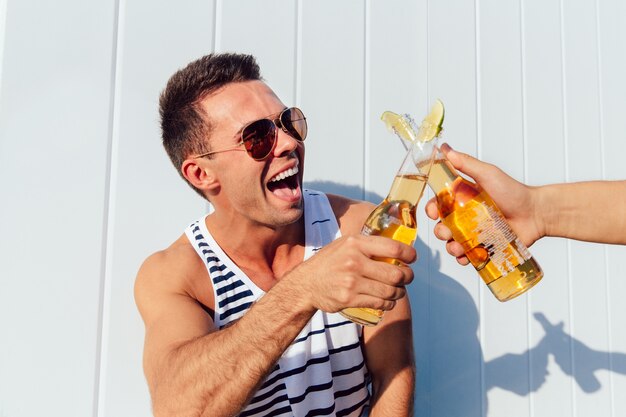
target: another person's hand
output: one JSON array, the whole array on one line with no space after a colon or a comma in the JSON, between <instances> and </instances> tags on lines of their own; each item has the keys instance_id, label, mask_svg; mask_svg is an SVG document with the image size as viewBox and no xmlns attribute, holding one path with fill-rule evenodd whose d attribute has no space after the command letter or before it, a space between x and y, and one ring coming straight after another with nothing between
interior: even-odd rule
<instances>
[{"instance_id":1,"label":"another person's hand","mask_svg":"<svg viewBox=\"0 0 626 417\"><path fill-rule=\"evenodd\" d=\"M442 144L441 150L456 169L470 177L489 194L498 206L514 231L523 243L529 246L545 235L543 220L539 213L535 189L517 181L495 166L481 161L467 154L455 151L447 144ZM434 228L434 235L441 240L447 241L446 248L449 254L455 256L461 265L467 265L469 262L460 243L454 241L450 230L440 220ZM428 216L434 220L440 219L435 197L426 204L425 210Z\"/></svg>"}]
</instances>

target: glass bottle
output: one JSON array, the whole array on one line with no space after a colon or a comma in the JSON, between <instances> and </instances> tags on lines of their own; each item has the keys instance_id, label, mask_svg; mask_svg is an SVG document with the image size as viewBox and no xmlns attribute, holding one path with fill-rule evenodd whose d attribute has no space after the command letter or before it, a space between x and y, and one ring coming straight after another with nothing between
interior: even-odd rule
<instances>
[{"instance_id":1,"label":"glass bottle","mask_svg":"<svg viewBox=\"0 0 626 417\"><path fill-rule=\"evenodd\" d=\"M454 240L462 244L467 257L494 295L500 301L507 301L525 292L541 280L543 272L526 247L511 229L501 212L489 195L478 185L460 176L455 169L439 150L429 174L428 183L436 195L437 204L441 220L452 232Z\"/></svg>"},{"instance_id":2,"label":"glass bottle","mask_svg":"<svg viewBox=\"0 0 626 417\"><path fill-rule=\"evenodd\" d=\"M364 224L361 233L365 235L385 236L412 246L417 235L416 209L428 179L428 174L436 152L436 141L423 143L415 142L410 146L402 164L395 176L390 190L387 196L370 214ZM340 312L347 318L357 323L365 325L375 325L382 320L384 311L370 308L346 308ZM399 265L399 260L388 258L374 258L377 260Z\"/></svg>"}]
</instances>

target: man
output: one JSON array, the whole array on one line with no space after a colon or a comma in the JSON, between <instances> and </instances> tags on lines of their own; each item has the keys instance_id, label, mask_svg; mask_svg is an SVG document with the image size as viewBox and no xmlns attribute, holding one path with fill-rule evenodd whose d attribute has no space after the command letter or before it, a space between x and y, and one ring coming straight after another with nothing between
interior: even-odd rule
<instances>
[{"instance_id":1,"label":"man","mask_svg":"<svg viewBox=\"0 0 626 417\"><path fill-rule=\"evenodd\" d=\"M547 236L561 237L585 241L626 245L626 181L591 181L530 187L515 180L495 166L481 161L463 153L452 150L449 145L443 144L442 150L454 167L473 178L495 201L523 243L529 246L541 238ZM434 228L434 233L439 239L447 241L446 249L462 265L470 264L461 245L453 240L451 231L440 221ZM439 218L435 199L431 199L426 206L426 214L433 219Z\"/></svg>"},{"instance_id":2,"label":"man","mask_svg":"<svg viewBox=\"0 0 626 417\"><path fill-rule=\"evenodd\" d=\"M254 57L234 54L211 54L193 62L172 76L160 100L163 143L176 168L191 186L211 203L215 211L190 225L183 235L169 247L148 257L138 273L135 288L136 301L145 324L144 368L156 416L360 416L371 405L370 416L412 416L414 370L409 302L403 287L413 279L411 268L374 261L373 257L395 258L408 265L417 257L413 248L387 238L358 235L373 205L301 189L307 128L304 115L298 108L287 108L261 79ZM362 328L336 313L347 307L365 307L386 310L385 318L378 326ZM372 393L366 387L371 379Z\"/></svg>"}]
</instances>

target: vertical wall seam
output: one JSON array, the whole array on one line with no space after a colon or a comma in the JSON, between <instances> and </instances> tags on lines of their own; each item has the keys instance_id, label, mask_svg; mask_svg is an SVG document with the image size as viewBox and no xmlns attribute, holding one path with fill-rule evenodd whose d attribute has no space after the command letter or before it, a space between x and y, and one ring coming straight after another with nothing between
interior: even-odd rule
<instances>
[{"instance_id":1,"label":"vertical wall seam","mask_svg":"<svg viewBox=\"0 0 626 417\"><path fill-rule=\"evenodd\" d=\"M216 39L217 33L217 13L218 15L217 6L217 1L219 0L213 0L213 33L211 49L213 53L217 52L216 49L217 43Z\"/></svg>"},{"instance_id":2,"label":"vertical wall seam","mask_svg":"<svg viewBox=\"0 0 626 417\"><path fill-rule=\"evenodd\" d=\"M598 128L600 145L601 167L601 173L602 179L606 179L605 136L604 128L603 99L602 87L603 83L602 72L601 34L600 25L600 8L599 1L595 0L596 24L596 48L597 52L596 56L598 76L597 84L598 90L598 100L599 124Z\"/></svg>"},{"instance_id":3,"label":"vertical wall seam","mask_svg":"<svg viewBox=\"0 0 626 417\"><path fill-rule=\"evenodd\" d=\"M428 109L431 100L430 77L430 68L431 62L430 55L431 57L430 38L430 27L429 22L430 18L429 13L429 0L426 0L425 13L426 17L425 27L426 25L426 55L427 59L426 68L426 99L425 108Z\"/></svg>"},{"instance_id":4,"label":"vertical wall seam","mask_svg":"<svg viewBox=\"0 0 626 417\"><path fill-rule=\"evenodd\" d=\"M0 94L2 91L3 80L2 73L3 75L4 59L4 51L6 39L7 26L6 24L7 20L7 16L8 0L0 0L0 62Z\"/></svg>"},{"instance_id":5,"label":"vertical wall seam","mask_svg":"<svg viewBox=\"0 0 626 417\"><path fill-rule=\"evenodd\" d=\"M601 30L600 5L598 0L595 1L596 24L596 38L598 85L598 90L599 124L598 128L600 145L601 167L601 175L603 180L606 180L606 149L604 125L604 104L602 68L603 70ZM608 251L608 247L605 243L603 246L605 285L605 311L607 323L607 346L609 366L609 387L611 416L615 416L614 367L612 353L613 342L612 334L611 300L610 293L611 284L610 275L610 260Z\"/></svg>"},{"instance_id":6,"label":"vertical wall seam","mask_svg":"<svg viewBox=\"0 0 626 417\"><path fill-rule=\"evenodd\" d=\"M481 144L482 132L482 113L481 108L482 104L481 87L481 48L480 37L481 33L480 28L481 21L480 16L480 0L474 0L474 7L475 29L475 95L476 143L476 153L478 158L481 158L482 150ZM487 395L485 375L485 360L483 352L483 347L485 343L484 314L484 297L482 280L477 280L478 289L477 293L478 297L479 321L478 325L479 339L479 356L478 360L479 366L480 392L479 399L481 411L481 415L485 416L487 412L486 407L487 407L485 399Z\"/></svg>"},{"instance_id":7,"label":"vertical wall seam","mask_svg":"<svg viewBox=\"0 0 626 417\"><path fill-rule=\"evenodd\" d=\"M301 68L302 46L302 0L296 0L295 11L295 33L294 70L293 101L294 105L300 107L301 93Z\"/></svg>"},{"instance_id":8,"label":"vertical wall seam","mask_svg":"<svg viewBox=\"0 0 626 417\"><path fill-rule=\"evenodd\" d=\"M520 41L520 80L522 112L522 125L521 123L523 151L522 153L523 167L523 174L524 182L528 184L528 152L527 129L527 111L526 82L525 31L524 0L519 0L519 23L520 27L519 31ZM532 292L528 292L526 298L526 318L527 340L527 362L528 368L527 372L528 378L528 385L529 417L534 416L534 393L531 388L531 384L533 380L533 365L531 352L532 334L530 318L532 307Z\"/></svg>"},{"instance_id":9,"label":"vertical wall seam","mask_svg":"<svg viewBox=\"0 0 626 417\"><path fill-rule=\"evenodd\" d=\"M560 45L561 51L561 82L562 116L563 114L562 122L564 157L565 180L568 181L570 177L568 143L568 135L567 92L566 60L564 3L563 0L559 0ZM570 367L575 374L575 367L574 348L573 344L575 327L573 309L573 282L571 269L572 249L570 240L566 241L567 254L566 271L568 286L568 312L570 327L570 333L572 336L569 343L570 363ZM575 377L570 380L570 389L572 400L572 415L575 417L577 413L575 382Z\"/></svg>"},{"instance_id":10,"label":"vertical wall seam","mask_svg":"<svg viewBox=\"0 0 626 417\"><path fill-rule=\"evenodd\" d=\"M363 186L362 191L362 199L366 199L369 194L367 190L370 185L370 168L369 159L371 152L370 153L371 140L370 129L368 125L370 110L370 90L369 86L370 76L370 24L370 10L371 4L370 0L365 0L364 5L364 33L363 78L363 140L363 151L362 155L363 161L362 182Z\"/></svg>"},{"instance_id":11,"label":"vertical wall seam","mask_svg":"<svg viewBox=\"0 0 626 417\"><path fill-rule=\"evenodd\" d=\"M482 147L481 145L482 131L481 92L481 80L480 76L481 66L480 23L480 0L474 0L475 34L475 101L476 135L476 154L478 158L482 158Z\"/></svg>"},{"instance_id":12,"label":"vertical wall seam","mask_svg":"<svg viewBox=\"0 0 626 417\"><path fill-rule=\"evenodd\" d=\"M119 89L118 76L121 61L120 54L121 25L120 25L122 10L121 0L114 0L113 37L112 41L110 91L109 104L109 119L107 137L107 143L106 168L104 190L102 234L100 293L98 315L98 328L95 375L93 413L95 417L104 416L107 366L107 346L110 323L110 303L112 279L112 259L116 170L115 170L119 136L118 128L119 118L117 114L119 110Z\"/></svg>"},{"instance_id":13,"label":"vertical wall seam","mask_svg":"<svg viewBox=\"0 0 626 417\"><path fill-rule=\"evenodd\" d=\"M523 174L524 182L528 182L528 151L527 128L527 108L526 85L526 66L525 68L526 60L525 49L526 45L525 40L525 27L524 4L524 0L519 0L520 30L520 68L521 72L520 77L521 84L520 86L521 90L522 112L522 136L523 152L522 156L523 162Z\"/></svg>"},{"instance_id":14,"label":"vertical wall seam","mask_svg":"<svg viewBox=\"0 0 626 417\"><path fill-rule=\"evenodd\" d=\"M222 4L221 0L215 0L214 7L214 25L213 48L213 52L221 52L221 43L222 21Z\"/></svg>"},{"instance_id":15,"label":"vertical wall seam","mask_svg":"<svg viewBox=\"0 0 626 417\"><path fill-rule=\"evenodd\" d=\"M425 108L428 109L430 98L430 81L431 50L430 43L430 27L429 23L430 19L430 13L429 0L425 0L425 21L426 35L425 39L426 43L426 67L425 71L426 79L426 98ZM427 285L427 315L426 319L427 326L426 330L427 350L427 363L431 363L431 354L430 343L432 339L431 335L432 317L431 311L432 307L431 298L432 296L431 285L433 278L431 270L431 264L429 259L428 270ZM427 366L426 384L427 392L432 392L432 376L431 367ZM430 395L426 399L426 405L428 417L432 416L431 398ZM429 247L431 247L433 233L429 233L428 236Z\"/></svg>"},{"instance_id":16,"label":"vertical wall seam","mask_svg":"<svg viewBox=\"0 0 626 417\"><path fill-rule=\"evenodd\" d=\"M567 97L566 86L567 88L566 71L565 30L564 15L564 9L563 0L559 0L560 6L560 37L561 59L561 86L562 112L563 116L562 120L563 126L562 125L563 135L565 179L569 181L570 174L569 170L568 147L568 128L567 105Z\"/></svg>"},{"instance_id":17,"label":"vertical wall seam","mask_svg":"<svg viewBox=\"0 0 626 417\"><path fill-rule=\"evenodd\" d=\"M219 52L221 37L221 4L217 5L220 0L213 0L213 33L211 49L213 53ZM213 211L213 207L211 203L207 200L204 204L205 210L206 213L210 213Z\"/></svg>"}]
</instances>

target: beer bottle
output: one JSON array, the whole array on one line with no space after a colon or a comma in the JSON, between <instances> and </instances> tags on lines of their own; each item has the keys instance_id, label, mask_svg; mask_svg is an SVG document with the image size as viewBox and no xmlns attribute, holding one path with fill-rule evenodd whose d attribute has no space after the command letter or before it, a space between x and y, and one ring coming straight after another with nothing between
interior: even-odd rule
<instances>
[{"instance_id":1,"label":"beer bottle","mask_svg":"<svg viewBox=\"0 0 626 417\"><path fill-rule=\"evenodd\" d=\"M396 174L388 194L384 200L375 208L364 223L361 233L365 235L385 236L412 246L417 235L416 209L428 179L428 174L436 153L436 140L423 142L417 140L412 142L401 166ZM384 311L370 308L346 308L340 312L347 318L357 323L365 325L375 325L382 320ZM393 122L401 122L401 119L385 120L385 115L398 116L387 112L383 116L383 120L394 129ZM377 260L399 265L399 261L391 258L374 258Z\"/></svg>"},{"instance_id":2,"label":"beer bottle","mask_svg":"<svg viewBox=\"0 0 626 417\"><path fill-rule=\"evenodd\" d=\"M429 174L428 183L436 195L437 204L441 220L452 232L454 240L462 244L467 257L494 295L500 301L507 301L525 292L541 280L543 272L526 247L511 229L501 212L489 195L478 185L460 176L451 164L439 150Z\"/></svg>"},{"instance_id":3,"label":"beer bottle","mask_svg":"<svg viewBox=\"0 0 626 417\"><path fill-rule=\"evenodd\" d=\"M476 270L498 300L507 301L525 292L541 280L543 272L526 247L513 232L499 209L487 193L478 185L461 177L444 155L437 149L435 160L428 174L428 184L435 193L440 217L442 221L452 232L454 240L462 244L466 255ZM405 148L414 141L427 141L440 135L444 117L444 106L440 100L436 100L428 116L422 121L418 134L414 135L412 129L395 129ZM397 116L404 121L395 125L404 126L412 122L408 116Z\"/></svg>"}]
</instances>

